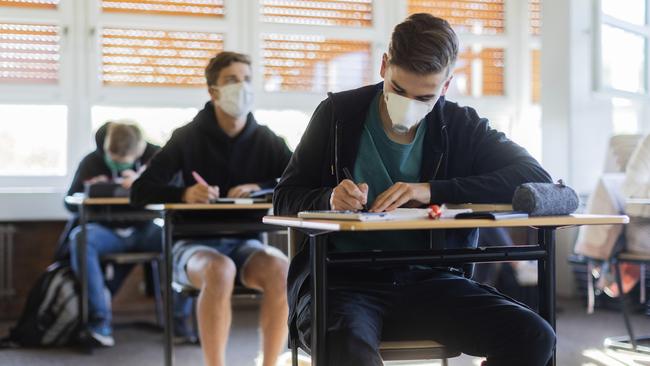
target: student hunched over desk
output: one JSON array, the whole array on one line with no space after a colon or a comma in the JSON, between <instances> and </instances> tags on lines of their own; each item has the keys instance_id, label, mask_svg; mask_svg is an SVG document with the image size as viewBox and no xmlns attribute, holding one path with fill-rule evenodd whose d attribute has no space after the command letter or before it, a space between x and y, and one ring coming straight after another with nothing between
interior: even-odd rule
<instances>
[{"instance_id":1,"label":"student hunched over desk","mask_svg":"<svg viewBox=\"0 0 650 366\"><path fill-rule=\"evenodd\" d=\"M472 109L445 100L458 52L458 38L445 20L426 14L413 14L394 29L388 52L383 57L381 68L383 83L332 94L318 106L304 135L275 191L273 212L277 215L295 215L302 210L361 209L366 202L372 212L440 203L477 203L510 202L515 188L523 182L551 182L550 176L525 150L494 129ZM382 366L379 348L384 322L390 320L400 324L405 335L435 340L469 355L487 356L487 365L545 365L550 358L555 344L555 335L551 326L529 308L459 274L463 269L417 267L402 268L360 268L331 271L328 278L328 303L327 336L329 349L327 365ZM309 266L305 249L292 258L288 281L290 320L297 323L298 337L305 348L310 345L311 330ZM426 232L406 231L387 233L358 233L354 236L338 233L332 235L331 250L356 251L367 249L417 249L430 247ZM476 229L445 230L432 239L437 249L476 246ZM344 167L352 172L354 182L344 178Z\"/></svg>"}]
</instances>

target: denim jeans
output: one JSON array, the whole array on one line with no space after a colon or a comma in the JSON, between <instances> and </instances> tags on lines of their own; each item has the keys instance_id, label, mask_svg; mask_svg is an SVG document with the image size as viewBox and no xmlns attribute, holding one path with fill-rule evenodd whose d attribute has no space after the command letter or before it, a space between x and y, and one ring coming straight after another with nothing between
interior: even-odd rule
<instances>
[{"instance_id":1,"label":"denim jeans","mask_svg":"<svg viewBox=\"0 0 650 366\"><path fill-rule=\"evenodd\" d=\"M86 225L87 241L87 274L88 282L89 318L91 325L111 326L111 315L110 302L104 290L104 278L100 262L100 257L105 254L131 252L162 252L162 229L151 222L143 226L138 226L130 232L122 233L122 235L117 231L97 223L90 223ZM75 273L79 276L78 257L79 243L81 231L81 227L76 227L71 233L71 265Z\"/></svg>"}]
</instances>

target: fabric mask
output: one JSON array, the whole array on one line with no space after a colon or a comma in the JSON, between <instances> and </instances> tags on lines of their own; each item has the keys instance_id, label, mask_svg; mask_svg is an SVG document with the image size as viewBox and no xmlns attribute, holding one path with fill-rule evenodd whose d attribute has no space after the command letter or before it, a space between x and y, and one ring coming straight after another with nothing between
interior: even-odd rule
<instances>
[{"instance_id":1,"label":"fabric mask","mask_svg":"<svg viewBox=\"0 0 650 366\"><path fill-rule=\"evenodd\" d=\"M391 119L392 127L395 132L403 134L408 132L410 128L411 128L422 120L428 113L432 111L435 105L435 101L427 103L408 98L397 94L396 93L384 91L383 95L386 103L388 113Z\"/></svg>"},{"instance_id":2,"label":"fabric mask","mask_svg":"<svg viewBox=\"0 0 650 366\"><path fill-rule=\"evenodd\" d=\"M249 83L241 82L242 83L230 84L216 88L220 91L219 98L215 102L224 112L233 117L237 118L248 113L251 110L253 101L253 94Z\"/></svg>"},{"instance_id":3,"label":"fabric mask","mask_svg":"<svg viewBox=\"0 0 650 366\"><path fill-rule=\"evenodd\" d=\"M134 167L134 163L123 163L117 162L113 160L107 155L105 153L104 157L104 161L111 171L116 172L118 173L129 169L133 169Z\"/></svg>"}]
</instances>

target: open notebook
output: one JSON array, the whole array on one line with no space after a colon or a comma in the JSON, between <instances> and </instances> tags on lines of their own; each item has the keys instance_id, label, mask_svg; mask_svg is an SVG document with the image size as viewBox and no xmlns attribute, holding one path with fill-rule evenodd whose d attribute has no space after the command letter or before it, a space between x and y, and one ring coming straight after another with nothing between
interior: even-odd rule
<instances>
[{"instance_id":1,"label":"open notebook","mask_svg":"<svg viewBox=\"0 0 650 366\"><path fill-rule=\"evenodd\" d=\"M381 212L377 213L373 212L349 211L326 210L314 211L303 211L298 213L298 218L315 219L344 220L361 221L377 221L400 220L407 220L428 219L428 209L410 208L398 208L390 212Z\"/></svg>"}]
</instances>

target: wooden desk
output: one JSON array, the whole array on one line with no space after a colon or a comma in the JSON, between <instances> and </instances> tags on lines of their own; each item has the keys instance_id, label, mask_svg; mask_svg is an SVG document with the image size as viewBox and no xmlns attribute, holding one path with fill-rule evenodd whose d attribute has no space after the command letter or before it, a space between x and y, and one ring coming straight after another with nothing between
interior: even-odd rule
<instances>
[{"instance_id":1,"label":"wooden desk","mask_svg":"<svg viewBox=\"0 0 650 366\"><path fill-rule=\"evenodd\" d=\"M78 258L80 289L80 301L81 331L80 336L82 345L89 353L92 349L92 343L87 326L88 326L88 285L87 262L87 223L92 221L99 222L137 222L150 221L160 216L157 213L139 208L136 208L130 205L129 198L123 197L88 198L83 195L76 194L72 196L66 196L64 200L67 204L77 206L79 217L79 225L81 229L81 240L79 241Z\"/></svg>"},{"instance_id":2,"label":"wooden desk","mask_svg":"<svg viewBox=\"0 0 650 366\"><path fill-rule=\"evenodd\" d=\"M495 221L485 219L459 220L455 219L363 222L332 220L301 219L293 217L265 216L262 221L267 224L282 226L304 233L309 237L312 296L312 328L311 349L313 366L324 366L327 354L326 321L327 270L329 266L360 265L428 264L432 265L521 260L538 260L539 313L555 330L555 233L558 228L583 225L626 224L630 219L626 216L588 215L570 215L553 217L536 217ZM486 228L488 227L530 227L538 229L538 245L523 246L414 251L340 253L327 254L326 236L330 233L343 231L356 232L399 230L427 230L473 228ZM555 350L548 365L555 366Z\"/></svg>"},{"instance_id":3,"label":"wooden desk","mask_svg":"<svg viewBox=\"0 0 650 366\"><path fill-rule=\"evenodd\" d=\"M172 276L173 272L172 247L175 240L185 237L210 237L246 233L257 233L275 231L262 223L260 218L272 208L272 203L236 204L229 203L197 204L169 203L171 204L156 204L148 205L144 208L159 213L164 219L163 244L163 256L164 264L163 269L164 295L164 362L165 366L171 366L174 360L173 350Z\"/></svg>"}]
</instances>

